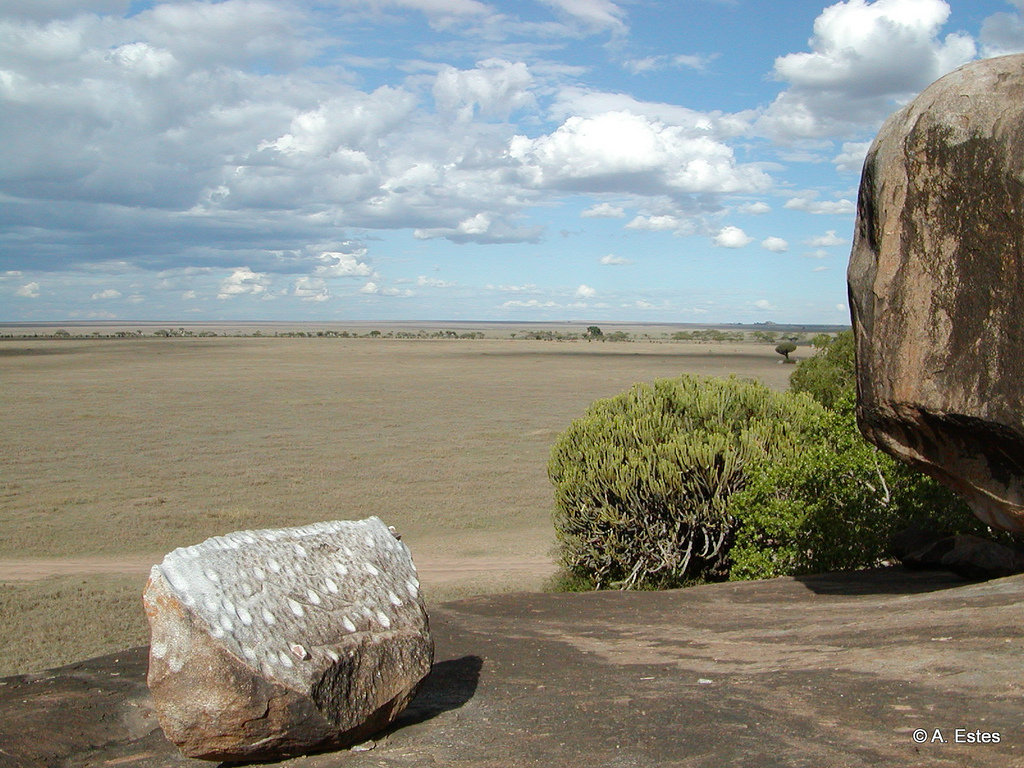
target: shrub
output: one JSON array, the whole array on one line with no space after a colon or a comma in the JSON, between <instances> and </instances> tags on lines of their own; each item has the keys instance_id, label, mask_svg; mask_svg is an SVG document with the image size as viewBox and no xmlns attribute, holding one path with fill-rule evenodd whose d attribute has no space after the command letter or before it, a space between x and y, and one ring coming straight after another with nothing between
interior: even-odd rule
<instances>
[{"instance_id":1,"label":"shrub","mask_svg":"<svg viewBox=\"0 0 1024 768\"><path fill-rule=\"evenodd\" d=\"M791 389L798 392L806 392L827 407L835 407L840 400L852 400L855 396L856 378L855 371L854 338L852 331L844 331L833 337L822 335L815 337L814 345L819 349L814 356L801 361L790 377Z\"/></svg>"},{"instance_id":2,"label":"shrub","mask_svg":"<svg viewBox=\"0 0 1024 768\"><path fill-rule=\"evenodd\" d=\"M663 588L726 578L733 525L727 506L731 495L742 488L751 469L768 459L777 460L804 443L826 412L807 395L775 392L756 382L684 376L636 385L616 397L597 401L560 436L552 449L548 474L555 487L554 522L566 580L596 588Z\"/></svg>"},{"instance_id":3,"label":"shrub","mask_svg":"<svg viewBox=\"0 0 1024 768\"><path fill-rule=\"evenodd\" d=\"M732 580L763 578L877 566L887 557L891 535L913 524L944 534L973 532L983 534L988 530L953 492L908 466L888 456L865 441L856 427L852 398L846 396L822 421L815 441L800 452L780 456L777 461L752 468L746 488L731 497L728 512L737 525L730 574Z\"/></svg>"}]
</instances>

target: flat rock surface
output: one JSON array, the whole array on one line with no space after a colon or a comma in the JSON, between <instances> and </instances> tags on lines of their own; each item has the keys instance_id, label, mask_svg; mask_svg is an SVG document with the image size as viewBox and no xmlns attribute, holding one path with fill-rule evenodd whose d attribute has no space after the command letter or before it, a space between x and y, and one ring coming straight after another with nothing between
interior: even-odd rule
<instances>
[{"instance_id":1,"label":"flat rock surface","mask_svg":"<svg viewBox=\"0 0 1024 768\"><path fill-rule=\"evenodd\" d=\"M1023 576L973 584L942 572L911 572L896 568L870 572L714 585L670 592L500 595L449 603L429 610L437 654L433 671L417 698L387 733L357 750L303 757L283 763L296 768L515 767L786 766L1024 766L1024 667L1021 663ZM145 682L146 648L138 648L44 673L0 679L0 766L189 766L214 765L182 758L157 728ZM969 743L979 732L999 735L999 743ZM924 729L926 743L914 743L914 730Z\"/></svg>"}]
</instances>

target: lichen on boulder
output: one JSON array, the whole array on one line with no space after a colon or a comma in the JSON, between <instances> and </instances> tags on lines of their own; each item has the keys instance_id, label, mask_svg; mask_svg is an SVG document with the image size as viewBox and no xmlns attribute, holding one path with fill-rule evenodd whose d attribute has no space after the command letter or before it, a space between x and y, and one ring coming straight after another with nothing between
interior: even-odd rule
<instances>
[{"instance_id":1,"label":"lichen on boulder","mask_svg":"<svg viewBox=\"0 0 1024 768\"><path fill-rule=\"evenodd\" d=\"M164 733L188 757L229 761L274 759L353 745L388 725L404 709L431 668L434 648L410 550L376 517L360 521L330 521L294 528L235 532L172 551L153 569L143 597L152 632L148 681Z\"/></svg>"}]
</instances>

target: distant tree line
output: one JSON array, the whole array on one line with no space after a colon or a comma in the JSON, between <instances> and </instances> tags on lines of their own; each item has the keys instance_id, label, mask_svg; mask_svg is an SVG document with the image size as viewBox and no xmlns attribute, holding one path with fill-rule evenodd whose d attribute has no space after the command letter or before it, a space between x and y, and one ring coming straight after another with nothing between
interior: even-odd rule
<instances>
[{"instance_id":1,"label":"distant tree line","mask_svg":"<svg viewBox=\"0 0 1024 768\"><path fill-rule=\"evenodd\" d=\"M450 339L471 340L488 338L483 331L458 331L450 329L383 331L376 329L365 332L342 330L302 330L265 332L258 329L249 332L169 327L156 329L148 332L143 330L91 331L76 333L60 328L51 331L22 334L12 332L0 333L0 339L118 339L141 338L200 338L219 337L242 338L337 338L400 339ZM699 329L669 333L664 332L656 336L646 333L634 334L621 330L606 332L596 325L590 325L582 332L541 329L528 329L511 332L508 337L515 340L629 342L633 341L721 343L725 342L778 344L777 351L788 358L788 354L778 350L785 346L791 353L798 345L812 344L819 348L833 337L829 334L820 334L808 342L804 333L782 333L760 330L749 332L741 330Z\"/></svg>"}]
</instances>

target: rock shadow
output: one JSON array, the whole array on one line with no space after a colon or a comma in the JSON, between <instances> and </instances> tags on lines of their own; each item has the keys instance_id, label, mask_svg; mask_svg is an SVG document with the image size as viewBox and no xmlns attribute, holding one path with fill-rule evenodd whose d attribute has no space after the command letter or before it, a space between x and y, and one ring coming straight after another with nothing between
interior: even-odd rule
<instances>
[{"instance_id":1,"label":"rock shadow","mask_svg":"<svg viewBox=\"0 0 1024 768\"><path fill-rule=\"evenodd\" d=\"M390 733L405 727L422 723L430 720L445 712L460 708L473 698L478 685L483 662L481 657L474 655L468 655L460 658L435 663L414 699L387 731Z\"/></svg>"},{"instance_id":2,"label":"rock shadow","mask_svg":"<svg viewBox=\"0 0 1024 768\"><path fill-rule=\"evenodd\" d=\"M816 594L841 596L900 595L921 594L964 586L972 582L948 571L934 570L910 570L900 565L852 572L839 572L795 577L795 579Z\"/></svg>"}]
</instances>

